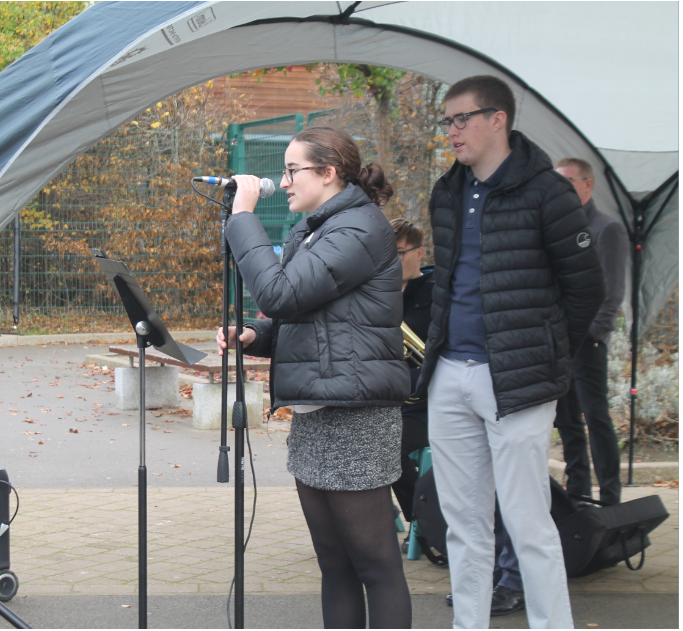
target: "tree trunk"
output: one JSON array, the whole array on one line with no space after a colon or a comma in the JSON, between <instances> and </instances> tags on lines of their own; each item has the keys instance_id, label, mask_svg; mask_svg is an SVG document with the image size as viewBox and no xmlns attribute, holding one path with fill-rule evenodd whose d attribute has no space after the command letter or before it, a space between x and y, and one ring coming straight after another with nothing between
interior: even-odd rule
<instances>
[{"instance_id":1,"label":"tree trunk","mask_svg":"<svg viewBox=\"0 0 683 631\"><path fill-rule=\"evenodd\" d=\"M391 181L390 131L391 101L390 95L385 91L378 100L377 98L378 110L379 133L378 142L378 160L388 180ZM384 207L384 212L388 219L393 219L395 212L390 200Z\"/></svg>"}]
</instances>

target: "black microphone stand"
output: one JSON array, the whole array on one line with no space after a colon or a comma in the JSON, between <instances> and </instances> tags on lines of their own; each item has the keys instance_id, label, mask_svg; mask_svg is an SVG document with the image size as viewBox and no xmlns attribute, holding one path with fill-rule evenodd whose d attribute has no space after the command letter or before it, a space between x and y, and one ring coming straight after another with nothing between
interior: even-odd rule
<instances>
[{"instance_id":1,"label":"black microphone stand","mask_svg":"<svg viewBox=\"0 0 683 631\"><path fill-rule=\"evenodd\" d=\"M232 262L233 277L235 321L236 329L236 392L232 418L232 426L235 431L235 556L234 592L235 596L235 629L244 629L244 448L245 430L247 426L247 413L245 402L243 367L243 347L239 338L243 331L243 285L241 275L232 255L226 233L228 219L232 211L232 206L236 192L236 184L229 184L224 191L221 213L221 252L223 256L223 331L227 341L230 322L230 267ZM220 484L229 482L229 470L227 437L228 383L228 349L222 355L221 443L219 455L217 480Z\"/></svg>"}]
</instances>

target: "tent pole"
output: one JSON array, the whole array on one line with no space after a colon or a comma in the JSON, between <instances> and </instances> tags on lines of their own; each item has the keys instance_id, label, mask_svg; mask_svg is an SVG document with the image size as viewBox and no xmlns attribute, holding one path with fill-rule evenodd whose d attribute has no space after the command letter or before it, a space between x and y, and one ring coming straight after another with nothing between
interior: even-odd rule
<instances>
[{"instance_id":1,"label":"tent pole","mask_svg":"<svg viewBox=\"0 0 683 631\"><path fill-rule=\"evenodd\" d=\"M20 218L18 213L14 220L14 264L13 303L13 317L15 329L19 322L20 279Z\"/></svg>"},{"instance_id":2,"label":"tent pole","mask_svg":"<svg viewBox=\"0 0 683 631\"><path fill-rule=\"evenodd\" d=\"M632 298L631 303L632 309L631 344L632 357L630 399L630 425L628 486L633 486L634 439L635 433L637 386L638 333L640 272L643 242L644 209L639 204L635 209L634 233L632 237L632 259L633 263L632 272Z\"/></svg>"}]
</instances>

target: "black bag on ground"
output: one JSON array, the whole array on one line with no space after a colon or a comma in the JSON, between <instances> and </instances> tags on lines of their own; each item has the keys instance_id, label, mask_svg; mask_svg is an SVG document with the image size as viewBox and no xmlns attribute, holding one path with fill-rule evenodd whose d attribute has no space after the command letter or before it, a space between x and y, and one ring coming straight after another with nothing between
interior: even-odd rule
<instances>
[{"instance_id":1,"label":"black bag on ground","mask_svg":"<svg viewBox=\"0 0 683 631\"><path fill-rule=\"evenodd\" d=\"M552 504L551 513L559 532L562 545L566 570L569 578L584 576L612 566L624 560L632 571L642 568L645 558L645 550L651 543L647 535L664 521L669 516L659 496L655 495L632 500L615 506L598 506L600 502L581 497L585 505L579 506L576 501L557 481L550 477L550 484ZM443 565L447 560L446 537L447 525L440 509L433 471L431 467L416 483L413 510L421 535L418 539L425 554L432 562ZM634 567L629 558L641 554L638 566ZM441 558L433 553L432 548L442 554Z\"/></svg>"},{"instance_id":2,"label":"black bag on ground","mask_svg":"<svg viewBox=\"0 0 683 631\"><path fill-rule=\"evenodd\" d=\"M417 522L420 534L417 538L423 553L432 563L442 566L447 565L446 533L447 525L440 508L436 487L433 467L417 479L414 493L413 506L413 519Z\"/></svg>"}]
</instances>

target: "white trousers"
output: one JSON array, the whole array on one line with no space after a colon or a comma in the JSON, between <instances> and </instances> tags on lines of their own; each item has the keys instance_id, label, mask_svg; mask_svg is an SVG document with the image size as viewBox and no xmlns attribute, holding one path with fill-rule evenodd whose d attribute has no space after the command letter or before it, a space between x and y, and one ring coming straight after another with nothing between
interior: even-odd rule
<instances>
[{"instance_id":1,"label":"white trousers","mask_svg":"<svg viewBox=\"0 0 683 631\"><path fill-rule=\"evenodd\" d=\"M440 505L448 526L447 545L453 597L454 629L489 628L494 560L494 511L496 490L503 519L518 557L525 594L527 615L530 628L574 628L560 538L549 511L551 501L548 468L549 446L556 405L552 402L498 418L488 363L439 358L429 389L429 436Z\"/></svg>"}]
</instances>

